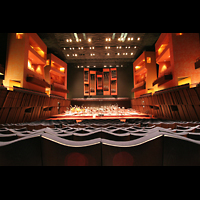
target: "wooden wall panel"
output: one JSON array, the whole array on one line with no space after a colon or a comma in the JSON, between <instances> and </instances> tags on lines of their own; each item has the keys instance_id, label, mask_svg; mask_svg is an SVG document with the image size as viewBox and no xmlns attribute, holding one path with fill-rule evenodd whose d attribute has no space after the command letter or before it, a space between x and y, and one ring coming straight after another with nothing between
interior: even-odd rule
<instances>
[{"instance_id":1,"label":"wooden wall panel","mask_svg":"<svg viewBox=\"0 0 200 200\"><path fill-rule=\"evenodd\" d=\"M192 103L192 105L200 105L200 100L196 91L194 88L190 88L188 91L188 93Z\"/></svg>"},{"instance_id":2,"label":"wooden wall panel","mask_svg":"<svg viewBox=\"0 0 200 200\"><path fill-rule=\"evenodd\" d=\"M0 121L2 124L6 123L7 117L9 113L10 109L9 107L3 107L2 113L1 116Z\"/></svg>"}]
</instances>

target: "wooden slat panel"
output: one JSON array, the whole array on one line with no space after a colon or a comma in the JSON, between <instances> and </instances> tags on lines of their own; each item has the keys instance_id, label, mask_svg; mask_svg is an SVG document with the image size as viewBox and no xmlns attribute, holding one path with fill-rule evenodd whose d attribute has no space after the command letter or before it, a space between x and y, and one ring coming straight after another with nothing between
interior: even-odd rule
<instances>
[{"instance_id":1,"label":"wooden slat panel","mask_svg":"<svg viewBox=\"0 0 200 200\"><path fill-rule=\"evenodd\" d=\"M188 104L183 91L181 90L179 90L179 92L183 105L187 105Z\"/></svg>"},{"instance_id":2,"label":"wooden slat panel","mask_svg":"<svg viewBox=\"0 0 200 200\"><path fill-rule=\"evenodd\" d=\"M185 121L186 119L185 114L181 105L177 105L180 117L180 121L181 120Z\"/></svg>"},{"instance_id":3,"label":"wooden slat panel","mask_svg":"<svg viewBox=\"0 0 200 200\"><path fill-rule=\"evenodd\" d=\"M193 105L200 105L200 99L199 99L197 94L194 88L191 88L188 90L189 94L189 95Z\"/></svg>"},{"instance_id":4,"label":"wooden slat panel","mask_svg":"<svg viewBox=\"0 0 200 200\"><path fill-rule=\"evenodd\" d=\"M4 103L5 100L8 93L8 91L3 89L0 89L0 107L3 107Z\"/></svg>"},{"instance_id":5,"label":"wooden slat panel","mask_svg":"<svg viewBox=\"0 0 200 200\"><path fill-rule=\"evenodd\" d=\"M4 107L1 115L0 122L1 123L3 124L6 123L7 117L9 113L10 109L10 107Z\"/></svg>"}]
</instances>

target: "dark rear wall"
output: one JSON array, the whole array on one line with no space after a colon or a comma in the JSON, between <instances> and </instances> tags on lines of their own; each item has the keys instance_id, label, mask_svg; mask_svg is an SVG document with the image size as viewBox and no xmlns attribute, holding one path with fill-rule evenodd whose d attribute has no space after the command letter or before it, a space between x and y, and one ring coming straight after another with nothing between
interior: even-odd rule
<instances>
[{"instance_id":1,"label":"dark rear wall","mask_svg":"<svg viewBox=\"0 0 200 200\"><path fill-rule=\"evenodd\" d=\"M70 66L70 64L68 64L67 83L67 87L69 91L68 96L69 99L74 98L83 98L84 96L83 77L83 68L75 68L74 66ZM126 66L117 68L118 88L118 97L129 97L129 98L133 97L133 93L131 93L131 89L133 88L133 64L131 63L127 63ZM104 97L103 94L102 97ZM93 98L95 97L94 95Z\"/></svg>"}]
</instances>

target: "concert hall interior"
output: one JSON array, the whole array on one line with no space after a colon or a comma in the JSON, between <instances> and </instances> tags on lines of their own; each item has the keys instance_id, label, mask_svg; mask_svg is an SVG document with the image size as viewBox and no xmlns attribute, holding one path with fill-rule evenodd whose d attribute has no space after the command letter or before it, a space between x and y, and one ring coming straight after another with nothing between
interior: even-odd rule
<instances>
[{"instance_id":1,"label":"concert hall interior","mask_svg":"<svg viewBox=\"0 0 200 200\"><path fill-rule=\"evenodd\" d=\"M0 166L177 166L200 165L200 33L194 33L0 33Z\"/></svg>"}]
</instances>

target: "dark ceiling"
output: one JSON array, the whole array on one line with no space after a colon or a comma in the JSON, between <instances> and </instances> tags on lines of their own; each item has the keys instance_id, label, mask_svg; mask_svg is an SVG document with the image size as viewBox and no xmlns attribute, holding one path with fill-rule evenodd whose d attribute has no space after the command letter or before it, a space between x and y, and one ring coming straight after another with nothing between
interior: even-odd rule
<instances>
[{"instance_id":1,"label":"dark ceiling","mask_svg":"<svg viewBox=\"0 0 200 200\"><path fill-rule=\"evenodd\" d=\"M161 33L37 33L47 46L48 53L52 53L67 63L72 65L79 66L91 66L102 67L105 65L118 65L123 64L128 62L132 62L145 50L154 51L154 46Z\"/></svg>"}]
</instances>

